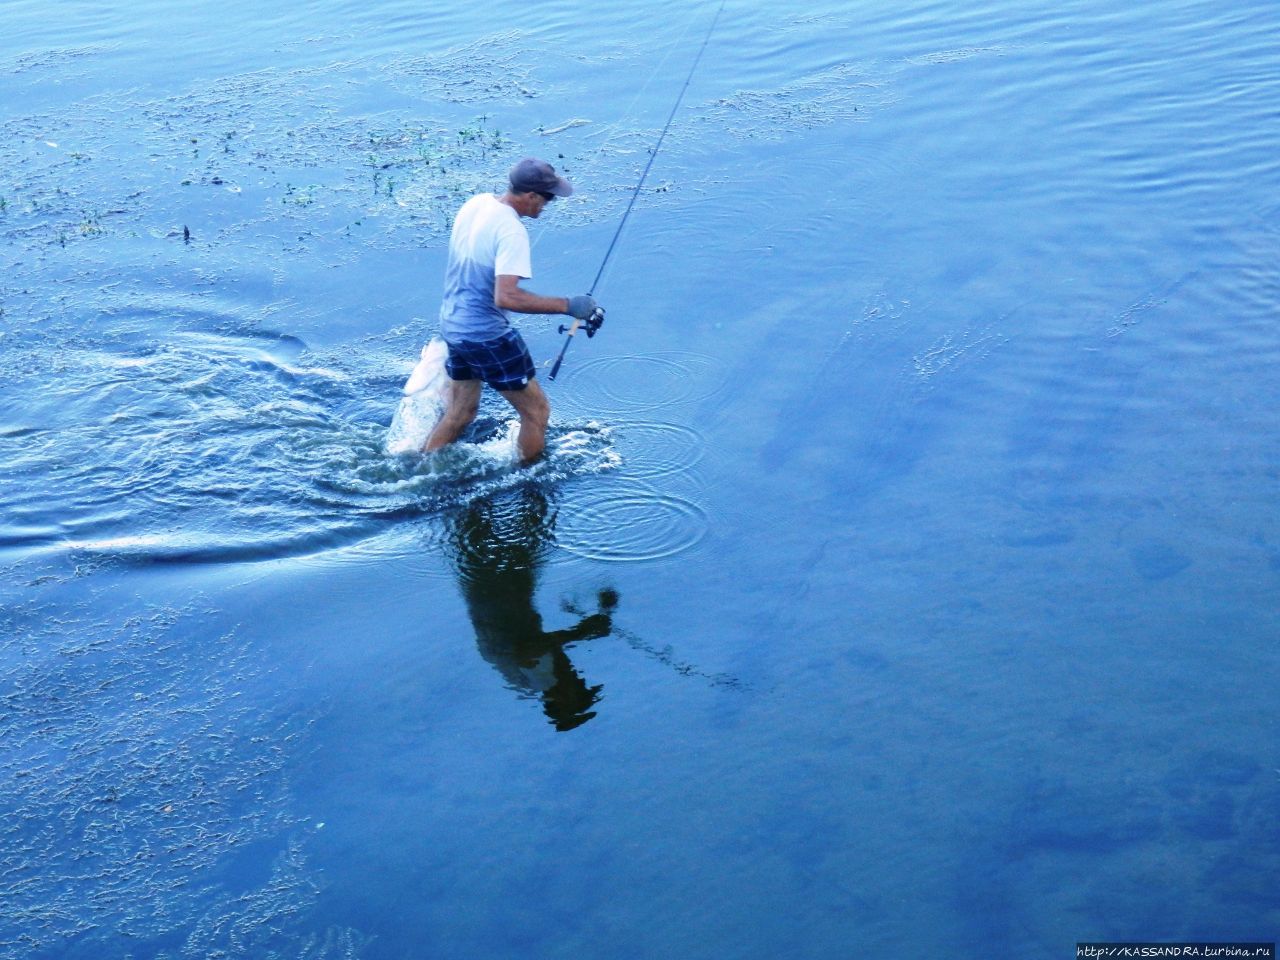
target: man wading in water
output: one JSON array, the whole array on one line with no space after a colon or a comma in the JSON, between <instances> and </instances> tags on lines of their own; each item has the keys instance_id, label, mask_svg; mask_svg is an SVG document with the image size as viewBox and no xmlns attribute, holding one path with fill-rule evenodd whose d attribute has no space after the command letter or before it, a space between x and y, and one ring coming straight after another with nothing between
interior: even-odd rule
<instances>
[{"instance_id":1,"label":"man wading in water","mask_svg":"<svg viewBox=\"0 0 1280 960\"><path fill-rule=\"evenodd\" d=\"M452 229L440 317L440 333L449 350L445 368L450 379L446 409L422 448L427 453L455 441L476 416L483 384L488 383L508 401L519 415L518 451L522 463L528 464L542 455L550 410L548 399L536 379L535 365L520 333L512 327L507 310L530 314L565 314L584 321L598 308L592 296L554 297L538 295L520 288L520 280L532 278L530 240L520 217L537 218L554 198L571 196L574 187L547 162L527 157L510 169L508 190L501 196L485 192L470 199L459 210Z\"/></svg>"}]
</instances>

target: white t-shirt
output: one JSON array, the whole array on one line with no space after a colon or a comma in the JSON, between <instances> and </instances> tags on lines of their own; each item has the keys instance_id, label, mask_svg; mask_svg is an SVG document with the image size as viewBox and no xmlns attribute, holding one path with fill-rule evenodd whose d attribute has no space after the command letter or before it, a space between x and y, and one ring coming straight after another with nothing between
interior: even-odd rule
<instances>
[{"instance_id":1,"label":"white t-shirt","mask_svg":"<svg viewBox=\"0 0 1280 960\"><path fill-rule=\"evenodd\" d=\"M500 201L496 195L487 193L470 198L459 210L452 228L440 315L440 333L445 342L493 340L510 329L509 315L494 304L496 275L513 275L527 280L532 277L530 247L528 233L515 210Z\"/></svg>"}]
</instances>

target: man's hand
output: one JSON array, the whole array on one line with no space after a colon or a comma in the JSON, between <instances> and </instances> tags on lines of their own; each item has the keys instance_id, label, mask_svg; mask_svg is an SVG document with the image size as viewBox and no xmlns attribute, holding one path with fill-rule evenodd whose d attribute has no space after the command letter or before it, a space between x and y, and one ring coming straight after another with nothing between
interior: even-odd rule
<instances>
[{"instance_id":1,"label":"man's hand","mask_svg":"<svg viewBox=\"0 0 1280 960\"><path fill-rule=\"evenodd\" d=\"M586 320L597 308L597 302L590 294L574 296L567 299L567 314L579 320Z\"/></svg>"}]
</instances>

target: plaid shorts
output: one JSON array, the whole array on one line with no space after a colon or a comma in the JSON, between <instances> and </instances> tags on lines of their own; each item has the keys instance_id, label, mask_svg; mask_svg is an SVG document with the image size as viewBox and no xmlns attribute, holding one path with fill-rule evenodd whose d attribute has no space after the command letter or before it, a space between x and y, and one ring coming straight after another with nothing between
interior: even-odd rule
<instances>
[{"instance_id":1,"label":"plaid shorts","mask_svg":"<svg viewBox=\"0 0 1280 960\"><path fill-rule=\"evenodd\" d=\"M449 377L454 380L481 380L500 391L522 390L536 374L535 364L518 330L510 329L497 339L481 342L469 341L449 342L445 367Z\"/></svg>"}]
</instances>

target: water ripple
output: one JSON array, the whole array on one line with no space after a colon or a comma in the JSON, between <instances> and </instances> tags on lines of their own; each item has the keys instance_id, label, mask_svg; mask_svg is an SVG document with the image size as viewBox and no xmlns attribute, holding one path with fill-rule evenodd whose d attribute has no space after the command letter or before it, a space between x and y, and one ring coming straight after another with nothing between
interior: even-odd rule
<instances>
[{"instance_id":1,"label":"water ripple","mask_svg":"<svg viewBox=\"0 0 1280 960\"><path fill-rule=\"evenodd\" d=\"M666 558L688 550L702 540L708 528L708 518L702 506L689 500L657 491L639 482L626 482L593 497L589 502L580 501L561 507L556 528L556 540L562 548L589 559L620 562L633 562Z\"/></svg>"},{"instance_id":2,"label":"water ripple","mask_svg":"<svg viewBox=\"0 0 1280 960\"><path fill-rule=\"evenodd\" d=\"M714 395L725 387L723 365L711 357L689 352L660 353L592 358L579 363L567 372L574 385L574 395L586 398L591 409L610 414L625 415L670 408L674 405L699 401Z\"/></svg>"},{"instance_id":3,"label":"water ripple","mask_svg":"<svg viewBox=\"0 0 1280 960\"><path fill-rule=\"evenodd\" d=\"M627 474L634 478L653 479L687 471L697 465L704 453L704 437L695 429L687 426L657 421L635 421L618 425L615 429L618 439L619 449Z\"/></svg>"},{"instance_id":4,"label":"water ripple","mask_svg":"<svg viewBox=\"0 0 1280 960\"><path fill-rule=\"evenodd\" d=\"M0 487L16 521L6 526L2 540L9 548L55 550L141 562L229 562L316 554L380 534L389 522L434 514L521 483L556 484L573 477L612 469L620 463L608 429L594 421L561 423L548 434L548 457L528 471L514 467L514 422L504 405L485 414L469 440L432 456L386 456L382 443L395 398L375 356L358 361L379 368L376 375L337 358L319 358L293 338L243 334L185 333L157 341L109 334L44 356L62 370L56 386L22 412L29 423L12 424L0 434L0 451L9 466Z\"/></svg>"}]
</instances>

